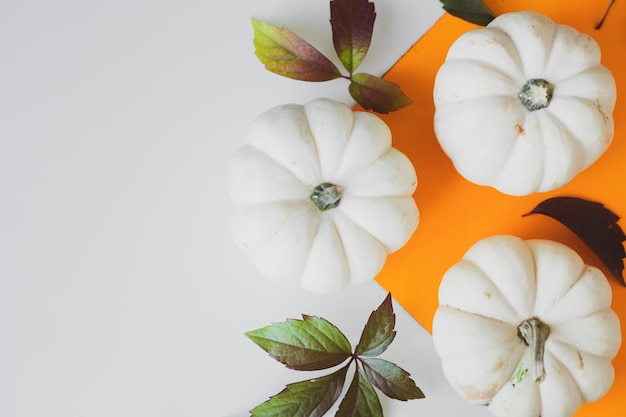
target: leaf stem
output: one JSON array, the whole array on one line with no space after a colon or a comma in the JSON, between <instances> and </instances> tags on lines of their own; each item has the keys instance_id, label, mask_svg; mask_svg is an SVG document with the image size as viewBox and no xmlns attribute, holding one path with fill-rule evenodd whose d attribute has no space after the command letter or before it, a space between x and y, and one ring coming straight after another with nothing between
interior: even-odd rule
<instances>
[{"instance_id":1,"label":"leaf stem","mask_svg":"<svg viewBox=\"0 0 626 417\"><path fill-rule=\"evenodd\" d=\"M611 0L603 16L600 21L599 21L595 27L596 30L599 30L603 25L612 7L615 2L615 0Z\"/></svg>"}]
</instances>

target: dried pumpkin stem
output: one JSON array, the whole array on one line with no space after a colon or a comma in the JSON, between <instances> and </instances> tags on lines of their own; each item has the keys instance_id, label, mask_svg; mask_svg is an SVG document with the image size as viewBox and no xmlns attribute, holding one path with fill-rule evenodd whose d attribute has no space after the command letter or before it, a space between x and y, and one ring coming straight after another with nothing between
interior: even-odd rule
<instances>
[{"instance_id":1,"label":"dried pumpkin stem","mask_svg":"<svg viewBox=\"0 0 626 417\"><path fill-rule=\"evenodd\" d=\"M315 187L310 197L311 200L320 211L325 211L329 209L336 208L339 204L343 195L343 187L328 182L324 182Z\"/></svg>"},{"instance_id":2,"label":"dried pumpkin stem","mask_svg":"<svg viewBox=\"0 0 626 417\"><path fill-rule=\"evenodd\" d=\"M530 347L532 356L534 363L534 372L535 382L539 383L544 380L546 375L545 371L544 358L545 344L550 333L550 327L535 317L522 321L522 323L518 326L518 334L526 344Z\"/></svg>"},{"instance_id":3,"label":"dried pumpkin stem","mask_svg":"<svg viewBox=\"0 0 626 417\"><path fill-rule=\"evenodd\" d=\"M543 79L529 79L524 85L518 95L522 104L523 104L528 111L533 111L542 109L549 106L554 90L554 85Z\"/></svg>"}]
</instances>

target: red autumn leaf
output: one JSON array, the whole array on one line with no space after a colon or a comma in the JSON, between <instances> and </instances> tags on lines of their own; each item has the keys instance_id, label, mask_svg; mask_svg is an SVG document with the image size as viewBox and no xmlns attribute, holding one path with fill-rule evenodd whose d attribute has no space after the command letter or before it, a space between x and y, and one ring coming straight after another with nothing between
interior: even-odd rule
<instances>
[{"instance_id":1,"label":"red autumn leaf","mask_svg":"<svg viewBox=\"0 0 626 417\"><path fill-rule=\"evenodd\" d=\"M546 200L539 204L531 211L523 215L542 214L550 217L558 221L568 228L575 234L594 252L610 271L612 275L626 286L623 275L624 264L623 260L626 256L626 252L622 244L626 239L626 235L617 223L619 216L605 208L603 204L575 197L555 197Z\"/></svg>"},{"instance_id":2,"label":"red autumn leaf","mask_svg":"<svg viewBox=\"0 0 626 417\"><path fill-rule=\"evenodd\" d=\"M331 23L334 47L344 67L352 74L361 63L369 48L372 36L374 23L376 15L374 3L364 0L332 0L330 4Z\"/></svg>"}]
</instances>

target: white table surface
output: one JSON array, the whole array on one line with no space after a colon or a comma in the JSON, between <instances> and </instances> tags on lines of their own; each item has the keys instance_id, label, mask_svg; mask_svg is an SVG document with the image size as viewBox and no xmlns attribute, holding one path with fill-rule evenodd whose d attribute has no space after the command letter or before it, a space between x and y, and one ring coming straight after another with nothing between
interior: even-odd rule
<instances>
[{"instance_id":1,"label":"white table surface","mask_svg":"<svg viewBox=\"0 0 626 417\"><path fill-rule=\"evenodd\" d=\"M345 79L324 83L300 83L267 72L253 54L251 17L286 25L333 58L327 0L232 0L228 1L170 0L4 0L0 5L0 417L125 417L240 416L290 383L310 376L286 369L246 338L244 332L305 313L325 317L339 326L355 344L370 312L382 302L386 293L374 282L323 297L294 288L279 287L262 278L231 241L226 173L230 155L241 145L248 123L270 106L327 96L351 103ZM454 393L443 378L430 335L396 303L398 337L383 357L407 369L428 398L409 402L381 400L387 417L463 415L467 417L488 415L484 408L469 406ZM439 0L378 0L374 40L361 70L381 75L442 15Z\"/></svg>"}]
</instances>

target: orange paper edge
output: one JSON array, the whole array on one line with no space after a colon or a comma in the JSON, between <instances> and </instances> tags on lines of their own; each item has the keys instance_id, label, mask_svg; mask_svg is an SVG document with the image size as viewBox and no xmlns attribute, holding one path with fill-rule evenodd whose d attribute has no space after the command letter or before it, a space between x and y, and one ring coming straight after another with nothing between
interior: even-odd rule
<instances>
[{"instance_id":1,"label":"orange paper edge","mask_svg":"<svg viewBox=\"0 0 626 417\"><path fill-rule=\"evenodd\" d=\"M414 196L422 217L417 231L405 247L390 256L377 280L421 324L430 332L434 314L438 305L437 294L440 281L446 270L460 259L471 245L482 238L496 234L512 234L525 238L544 238L564 243L576 250L588 264L600 267L608 277L613 290L613 308L621 319L622 334L626 334L626 288L620 285L592 252L572 233L556 221L540 215L521 217L542 201L553 196L576 196L603 203L608 208L619 215L626 214L626 97L619 92L626 91L626 61L623 50L626 45L626 4L617 1L601 31L593 29L609 3L584 0L493 0L487 2L496 14L526 9L543 13L559 23L569 25L593 37L602 48L602 63L612 71L617 82L618 99L615 111L615 138L607 152L593 165L565 186L555 191L522 197L507 196L487 187L476 186L463 179L456 171L437 143L433 129L434 108L432 94L436 72L443 62L450 46L461 34L478 27L446 14L394 65L385 78L398 84L414 102L411 106L383 117L392 130L394 146L407 155L415 166L419 183ZM613 362L616 372L615 382L606 396L595 402L583 405L574 416L581 417L623 415L623 397L626 393L626 356L623 348Z\"/></svg>"}]
</instances>

